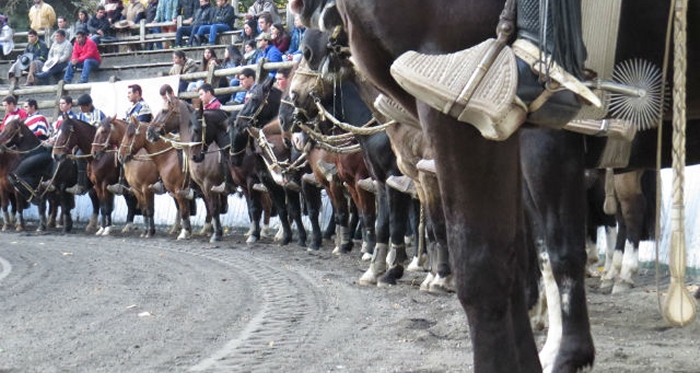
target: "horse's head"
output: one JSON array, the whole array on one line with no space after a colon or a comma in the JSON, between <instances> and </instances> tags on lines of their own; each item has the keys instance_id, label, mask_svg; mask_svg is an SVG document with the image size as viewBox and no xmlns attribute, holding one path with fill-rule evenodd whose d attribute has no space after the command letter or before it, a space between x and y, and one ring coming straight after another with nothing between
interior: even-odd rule
<instances>
[{"instance_id":1,"label":"horse's head","mask_svg":"<svg viewBox=\"0 0 700 373\"><path fill-rule=\"evenodd\" d=\"M229 153L232 164L236 166L241 166L247 149L251 144L252 138L250 135L249 129L254 127L250 126L248 122L244 121L240 122L233 116L229 118L229 130L228 128L230 146Z\"/></svg>"},{"instance_id":2,"label":"horse's head","mask_svg":"<svg viewBox=\"0 0 700 373\"><path fill-rule=\"evenodd\" d=\"M62 122L57 136L53 145L52 156L57 161L62 160L67 155L72 153L74 149L83 146L83 152L87 153L88 143L93 141L94 137L95 129L92 125L76 118L72 118L64 114Z\"/></svg>"},{"instance_id":3,"label":"horse's head","mask_svg":"<svg viewBox=\"0 0 700 373\"><path fill-rule=\"evenodd\" d=\"M11 120L7 123L5 125L3 129L0 133L0 145L4 148L8 148L20 146L19 145L22 139L26 134L23 128L26 128L31 135L31 133L21 119L17 118Z\"/></svg>"},{"instance_id":4,"label":"horse's head","mask_svg":"<svg viewBox=\"0 0 700 373\"><path fill-rule=\"evenodd\" d=\"M117 118L113 117L105 117L97 127L91 148L91 152L95 160L99 161L104 154L113 147L112 143L112 133L115 132L113 122Z\"/></svg>"},{"instance_id":5,"label":"horse's head","mask_svg":"<svg viewBox=\"0 0 700 373\"><path fill-rule=\"evenodd\" d=\"M276 117L279 111L282 93L280 90L274 87L275 79L269 78L262 83L256 84L247 95L248 99L239 113L236 120L239 125L251 125L260 128Z\"/></svg>"},{"instance_id":6,"label":"horse's head","mask_svg":"<svg viewBox=\"0 0 700 373\"><path fill-rule=\"evenodd\" d=\"M354 69L349 59L349 52L347 35L342 28L338 28L331 32L324 32L316 30L307 30L304 37L303 48L303 58L290 83L290 96L296 107L310 118L318 114L317 102L325 103L332 102L337 89L343 81L354 78Z\"/></svg>"},{"instance_id":7,"label":"horse's head","mask_svg":"<svg viewBox=\"0 0 700 373\"><path fill-rule=\"evenodd\" d=\"M152 124L156 125L161 128L166 132L180 132L182 128L187 128L189 121L190 111L187 103L170 94L166 94L164 97L164 102L165 104L162 109L153 120Z\"/></svg>"},{"instance_id":8,"label":"horse's head","mask_svg":"<svg viewBox=\"0 0 700 373\"><path fill-rule=\"evenodd\" d=\"M301 21L305 26L313 29L322 28L331 28L337 25L341 24L342 20L335 6L335 0L291 0L289 3L291 8L294 13L299 14Z\"/></svg>"},{"instance_id":9,"label":"horse's head","mask_svg":"<svg viewBox=\"0 0 700 373\"><path fill-rule=\"evenodd\" d=\"M129 162L137 152L145 146L146 140L145 132L149 124L136 122L137 123L129 123L126 128L118 150L118 158L121 163L125 164Z\"/></svg>"}]
</instances>

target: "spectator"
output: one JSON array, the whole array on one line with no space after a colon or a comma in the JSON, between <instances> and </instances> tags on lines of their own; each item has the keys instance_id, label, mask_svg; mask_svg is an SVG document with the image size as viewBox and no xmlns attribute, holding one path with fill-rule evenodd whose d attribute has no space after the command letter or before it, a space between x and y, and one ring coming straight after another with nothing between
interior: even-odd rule
<instances>
[{"instance_id":1,"label":"spectator","mask_svg":"<svg viewBox=\"0 0 700 373\"><path fill-rule=\"evenodd\" d=\"M286 53L289 48L291 38L284 28L283 24L277 23L272 25L270 29L270 34L272 38L271 42L282 54Z\"/></svg>"},{"instance_id":2,"label":"spectator","mask_svg":"<svg viewBox=\"0 0 700 373\"><path fill-rule=\"evenodd\" d=\"M201 66L201 71L209 71L210 68L218 68L220 65L220 61L219 61L215 51L213 48L208 47L204 50L200 66ZM204 83L204 79L200 79L196 81L189 84L186 91L192 92L196 92ZM217 76L211 84L215 87L218 83L219 79Z\"/></svg>"},{"instance_id":3,"label":"spectator","mask_svg":"<svg viewBox=\"0 0 700 373\"><path fill-rule=\"evenodd\" d=\"M90 38L94 43L99 44L103 39L107 40L108 38L113 37L112 28L111 24L106 16L105 9L103 6L98 6L95 16L91 18L88 22L88 30Z\"/></svg>"},{"instance_id":4,"label":"spectator","mask_svg":"<svg viewBox=\"0 0 700 373\"><path fill-rule=\"evenodd\" d=\"M241 42L244 47L249 41L255 41L255 39L258 35L257 22L251 19L250 20L246 20L243 26L243 30L241 34ZM241 50L244 51L244 48Z\"/></svg>"},{"instance_id":5,"label":"spectator","mask_svg":"<svg viewBox=\"0 0 700 373\"><path fill-rule=\"evenodd\" d=\"M71 96L62 96L59 101L59 112L57 116L56 120L53 124L50 130L51 134L51 138L50 142L54 142L53 141L58 134L58 132L63 121L65 116L77 119L77 115L72 111L73 105L73 101Z\"/></svg>"},{"instance_id":6,"label":"spectator","mask_svg":"<svg viewBox=\"0 0 700 373\"><path fill-rule=\"evenodd\" d=\"M4 57L10 55L14 47L13 36L14 38L14 33L13 29L9 26L7 17L1 14L0 15L0 49Z\"/></svg>"},{"instance_id":7,"label":"spectator","mask_svg":"<svg viewBox=\"0 0 700 373\"><path fill-rule=\"evenodd\" d=\"M193 59L186 57L185 53L181 50L175 50L172 55L173 61L173 65L169 71L169 75L178 75L190 73L197 71L197 63ZM179 92L186 91L187 87L187 81L180 80L179 88Z\"/></svg>"},{"instance_id":8,"label":"spectator","mask_svg":"<svg viewBox=\"0 0 700 373\"><path fill-rule=\"evenodd\" d=\"M82 9L78 11L78 18L74 24L74 32L76 32L81 29L88 30L88 23L90 19L90 17L86 9ZM74 42L73 38L71 38L70 42ZM75 36L74 34L73 37Z\"/></svg>"},{"instance_id":9,"label":"spectator","mask_svg":"<svg viewBox=\"0 0 700 373\"><path fill-rule=\"evenodd\" d=\"M111 25L121 20L123 15L124 9L124 5L122 0L107 0L104 5L105 13L105 17Z\"/></svg>"},{"instance_id":10,"label":"spectator","mask_svg":"<svg viewBox=\"0 0 700 373\"><path fill-rule=\"evenodd\" d=\"M236 47L232 45L228 45L224 52L224 59L221 66L224 69L229 69L241 66L241 64L243 61L243 57L240 51ZM228 87L235 87L239 85L238 77L235 74L227 76L228 82ZM228 102L232 102L234 98L235 94L229 96ZM225 101L222 98L221 101Z\"/></svg>"},{"instance_id":11,"label":"spectator","mask_svg":"<svg viewBox=\"0 0 700 373\"><path fill-rule=\"evenodd\" d=\"M271 0L256 0L249 8L245 18L250 19L259 19L260 15L266 12L270 14L272 18L271 23L281 23L281 19L278 11L273 1Z\"/></svg>"},{"instance_id":12,"label":"spectator","mask_svg":"<svg viewBox=\"0 0 700 373\"><path fill-rule=\"evenodd\" d=\"M245 90L237 92L232 95L231 104L241 104L245 103L247 94L250 90L255 84L255 71L250 68L244 68L242 72L238 76L239 85Z\"/></svg>"},{"instance_id":13,"label":"spectator","mask_svg":"<svg viewBox=\"0 0 700 373\"><path fill-rule=\"evenodd\" d=\"M73 37L74 31L74 27L70 26L65 16L60 16L57 18L58 30L63 30L65 35L64 36L65 40L69 41L70 42ZM55 33L54 31L53 38L55 40L56 31Z\"/></svg>"},{"instance_id":14,"label":"spectator","mask_svg":"<svg viewBox=\"0 0 700 373\"><path fill-rule=\"evenodd\" d=\"M49 125L47 120L44 116L39 113L38 108L38 102L34 99L30 99L25 103L24 108L28 115L24 122L24 123L32 132L36 137L43 141L48 140L49 130Z\"/></svg>"},{"instance_id":15,"label":"spectator","mask_svg":"<svg viewBox=\"0 0 700 373\"><path fill-rule=\"evenodd\" d=\"M257 42L254 40L252 40L247 42L244 46L244 65L250 65L256 63L261 53L257 48Z\"/></svg>"},{"instance_id":16,"label":"spectator","mask_svg":"<svg viewBox=\"0 0 700 373\"><path fill-rule=\"evenodd\" d=\"M42 0L33 0L34 4L29 10L28 16L30 21L30 28L35 31L43 31L47 29L50 31L56 23L56 15L53 7Z\"/></svg>"},{"instance_id":17,"label":"spectator","mask_svg":"<svg viewBox=\"0 0 700 373\"><path fill-rule=\"evenodd\" d=\"M42 72L35 75L40 84L49 84L48 79L52 76L58 76L68 65L72 55L73 47L67 39L65 31L62 29L58 29L54 34L54 42L49 50L48 57L42 68Z\"/></svg>"},{"instance_id":18,"label":"spectator","mask_svg":"<svg viewBox=\"0 0 700 373\"><path fill-rule=\"evenodd\" d=\"M9 95L4 98L2 102L3 110L5 112L5 116L0 126L0 131L2 131L7 123L15 119L19 119L22 120L26 119L28 115L26 111L21 108L17 108L17 101L14 95Z\"/></svg>"},{"instance_id":19,"label":"spectator","mask_svg":"<svg viewBox=\"0 0 700 373\"><path fill-rule=\"evenodd\" d=\"M47 58L49 49L43 41L39 39L37 32L33 29L28 31L28 42L23 54L11 65L8 74L8 78L10 85L16 87L19 82L19 78L26 69L29 73L28 78L28 83L33 83L35 73L41 70L44 62Z\"/></svg>"},{"instance_id":20,"label":"spectator","mask_svg":"<svg viewBox=\"0 0 700 373\"><path fill-rule=\"evenodd\" d=\"M151 110L149 106L145 101L142 96L142 90L141 86L136 84L128 85L127 95L128 99L132 106L126 111L125 120L132 116L136 116L137 120L141 122L150 123L153 119Z\"/></svg>"},{"instance_id":21,"label":"spectator","mask_svg":"<svg viewBox=\"0 0 700 373\"><path fill-rule=\"evenodd\" d=\"M153 23L156 17L159 2L156 0L148 0L146 8L145 17L147 25ZM153 50L155 45L156 50L164 48L162 42L155 43L147 43L147 50ZM160 33L162 28L158 27L152 27L147 29L151 33Z\"/></svg>"},{"instance_id":22,"label":"spectator","mask_svg":"<svg viewBox=\"0 0 700 373\"><path fill-rule=\"evenodd\" d=\"M200 26L196 33L198 40L203 40L208 33L208 43L211 45L215 45L218 32L230 31L233 27L235 19L235 12L232 6L228 4L228 0L216 0L217 6L214 11L210 25L204 25Z\"/></svg>"},{"instance_id":23,"label":"spectator","mask_svg":"<svg viewBox=\"0 0 700 373\"><path fill-rule=\"evenodd\" d=\"M204 106L204 110L220 109L221 105L220 101L214 96L214 89L211 84L205 83L199 88L198 93L200 101Z\"/></svg>"},{"instance_id":24,"label":"spectator","mask_svg":"<svg viewBox=\"0 0 700 373\"><path fill-rule=\"evenodd\" d=\"M256 39L257 43L257 47L261 52L258 59L257 63L260 59L265 58L269 62L282 62L282 54L275 46L271 44L271 35L268 33L261 33ZM275 71L270 69L269 76L275 76Z\"/></svg>"},{"instance_id":25,"label":"spectator","mask_svg":"<svg viewBox=\"0 0 700 373\"><path fill-rule=\"evenodd\" d=\"M178 9L177 13L182 16L183 20L182 22L187 25L191 24L194 18L195 13L199 7L199 3L198 0L178 0Z\"/></svg>"},{"instance_id":26,"label":"spectator","mask_svg":"<svg viewBox=\"0 0 700 373\"><path fill-rule=\"evenodd\" d=\"M128 22L129 27L133 26L141 21L141 19L146 19L146 7L138 0L130 0L129 5L123 10L122 18Z\"/></svg>"},{"instance_id":27,"label":"spectator","mask_svg":"<svg viewBox=\"0 0 700 373\"><path fill-rule=\"evenodd\" d=\"M287 51L286 60L300 60L302 56L301 45L303 39L306 31L306 27L301 23L300 15L294 15L294 27L292 31L289 49Z\"/></svg>"},{"instance_id":28,"label":"spectator","mask_svg":"<svg viewBox=\"0 0 700 373\"><path fill-rule=\"evenodd\" d=\"M87 37L87 32L83 29L76 30L76 39L73 48L71 59L66 69L64 80L71 84L76 67L82 67L81 77L79 83L87 83L89 79L89 75L92 70L98 68L101 62L101 57L94 41Z\"/></svg>"},{"instance_id":29,"label":"spectator","mask_svg":"<svg viewBox=\"0 0 700 373\"><path fill-rule=\"evenodd\" d=\"M156 15L152 22L158 23L169 22L175 22L177 17L178 4L178 0L158 0ZM161 29L162 32L175 32L176 26L172 26L162 26Z\"/></svg>"},{"instance_id":30,"label":"spectator","mask_svg":"<svg viewBox=\"0 0 700 373\"><path fill-rule=\"evenodd\" d=\"M270 13L264 12L259 16L257 21L258 29L259 33L270 32L270 29L273 23L273 19Z\"/></svg>"},{"instance_id":31,"label":"spectator","mask_svg":"<svg viewBox=\"0 0 700 373\"><path fill-rule=\"evenodd\" d=\"M203 25L210 25L214 14L214 10L210 5L210 0L199 0L200 6L195 15L191 25L187 26L183 25L176 30L175 47L182 47L182 40L183 36L189 36L187 46L194 46L198 29ZM201 41L197 39L196 43L198 46Z\"/></svg>"}]
</instances>

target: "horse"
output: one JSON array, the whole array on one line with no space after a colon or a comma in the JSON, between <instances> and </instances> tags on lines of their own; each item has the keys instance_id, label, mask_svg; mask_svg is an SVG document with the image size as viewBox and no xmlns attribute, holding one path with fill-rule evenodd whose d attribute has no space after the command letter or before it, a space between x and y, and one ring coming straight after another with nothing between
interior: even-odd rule
<instances>
[{"instance_id":1,"label":"horse","mask_svg":"<svg viewBox=\"0 0 700 373\"><path fill-rule=\"evenodd\" d=\"M93 186L88 193L93 209L89 223L86 227L86 231L98 230L95 235L108 235L111 228L111 215L113 208L113 195L103 189L103 183L111 179L109 173L95 172L103 167L104 161L98 162L92 156L91 147L96 131L95 127L83 121L66 116L62 123L57 136L53 142L52 155L56 164L55 176L44 186L63 192L69 187L77 182L77 177L70 178L65 171L71 168L76 169L76 162L78 158L84 158L87 163L87 175ZM101 228L97 229L97 218L101 211ZM73 151L77 148L81 151L83 155L75 155ZM70 211L61 204L61 208L65 218L65 212Z\"/></svg>"},{"instance_id":2,"label":"horse","mask_svg":"<svg viewBox=\"0 0 700 373\"><path fill-rule=\"evenodd\" d=\"M176 240L190 239L191 235L190 212L190 202L188 198L190 191L187 181L188 175L183 169L176 149L164 140L152 141L147 140L148 123L131 123L127 127L118 152L119 159L126 164L136 157L149 159L154 163L165 187L175 199L182 227L182 229ZM144 216L148 219L149 227L153 222L153 210L147 210ZM146 150L146 154L137 154L142 149Z\"/></svg>"},{"instance_id":3,"label":"horse","mask_svg":"<svg viewBox=\"0 0 700 373\"><path fill-rule=\"evenodd\" d=\"M286 245L291 241L292 237L290 218L296 223L298 235L298 245L306 247L307 234L302 222L299 191L283 187L275 178L281 182L283 177L279 173L277 159L284 159L289 157L283 146L283 140L277 123L269 123L277 118L281 104L282 92L273 86L276 80L269 78L264 82L257 85L251 89L248 99L236 117L229 120L229 135L231 150L231 163L235 166L240 166L246 157L253 155L255 160L254 169L260 181L267 189L277 210L283 233L281 244ZM312 247L317 247L318 238L314 236Z\"/></svg>"},{"instance_id":4,"label":"horse","mask_svg":"<svg viewBox=\"0 0 700 373\"><path fill-rule=\"evenodd\" d=\"M18 154L0 151L0 209L2 210L3 222L2 231L8 231L10 224L14 223L17 211L17 201L15 197L15 190L7 176L16 166L19 160Z\"/></svg>"},{"instance_id":5,"label":"horse","mask_svg":"<svg viewBox=\"0 0 700 373\"><path fill-rule=\"evenodd\" d=\"M422 186L415 163L405 161L425 157L420 131L413 126L397 122L380 132L369 135L377 130L365 129L347 129L354 133L364 151L364 158L373 177L379 184L377 195L379 199L377 227L379 254L374 257L369 269L360 279L360 284L394 284L403 271L402 262L406 255L403 239L407 229L406 221L412 201L410 196L386 185L384 181L393 176L400 176L404 170L415 179L418 196L429 212L431 227L440 227L441 215L439 195L432 199ZM302 112L312 116L317 115L316 102L320 98L323 105L339 106L340 115L347 116L348 123L358 126L368 123L372 117L387 121L381 113L375 111L371 113L366 105L357 101L361 98L371 106L380 93L363 82L345 54L336 52L347 45L346 34L339 29L333 33L308 30L304 37L303 58L299 73L293 78L290 89L295 105L299 105ZM450 276L449 266L447 262L445 232L436 230L430 235L437 238L439 250L432 253L442 253L433 261L437 277L432 274L423 288L435 291L449 290L445 286ZM392 268L381 277L377 279L384 271L389 235L391 235L392 248L398 255ZM434 177L426 175L422 182L437 183ZM411 146L396 145L401 143L415 144ZM325 72L321 72L322 66L327 68Z\"/></svg>"},{"instance_id":6,"label":"horse","mask_svg":"<svg viewBox=\"0 0 700 373\"><path fill-rule=\"evenodd\" d=\"M23 210L29 207L29 203L37 205L40 219L37 231L45 231L47 227L46 214L47 193L38 190L42 181L50 179L53 175L52 170L53 166L50 149L46 147L19 118L6 123L0 135L0 152L17 155L18 160L14 167L7 173L7 180L15 190L15 199L17 203L17 214L16 231L22 231L26 229ZM65 223L63 229L69 232L72 226L67 227ZM66 209L67 213L70 217L70 209Z\"/></svg>"},{"instance_id":7,"label":"horse","mask_svg":"<svg viewBox=\"0 0 700 373\"><path fill-rule=\"evenodd\" d=\"M163 136L163 132L178 132L180 137L177 145L183 147L183 159L189 172L191 179L201 190L207 211L205 223L202 233L212 230L210 242L220 241L223 233L219 215L227 210L227 196L212 192L212 187L220 185L224 180L224 173L221 172L219 159L215 157L205 157L203 161L199 163L190 161L194 155L190 148L191 139L190 128L200 119L196 110L190 105L174 96L166 94L166 104L163 109L152 122L153 129L149 129L149 138L154 139L159 136ZM218 148L217 144L212 144L214 148Z\"/></svg>"},{"instance_id":8,"label":"horse","mask_svg":"<svg viewBox=\"0 0 700 373\"><path fill-rule=\"evenodd\" d=\"M575 371L593 365L594 350L587 313L584 283L585 269L584 241L585 207L583 175L583 143L581 135L540 128L525 128L501 142L488 141L474 128L440 113L403 90L390 74L391 63L409 49L425 53L450 53L475 45L492 36L502 9L502 3L484 0L456 3L442 0L429 2L336 0L337 13L349 35L351 53L362 75L419 121L433 153L445 220L450 259L453 269L458 297L467 315L474 348L474 372L540 372L543 367L555 371ZM540 362L527 315L526 280L534 270L529 254L535 241L548 253L556 281L566 302L563 312L561 337L555 347L547 347L548 355ZM325 0L291 0L291 6L307 25L312 25L329 2ZM525 206L529 206L528 227L525 226Z\"/></svg>"}]
</instances>

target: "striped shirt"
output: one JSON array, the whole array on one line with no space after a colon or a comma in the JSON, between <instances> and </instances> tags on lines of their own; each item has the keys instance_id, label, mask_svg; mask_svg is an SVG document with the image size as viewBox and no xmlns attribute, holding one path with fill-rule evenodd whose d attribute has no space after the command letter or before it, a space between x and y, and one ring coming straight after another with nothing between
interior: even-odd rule
<instances>
[{"instance_id":1,"label":"striped shirt","mask_svg":"<svg viewBox=\"0 0 700 373\"><path fill-rule=\"evenodd\" d=\"M94 126L98 126L101 122L106 116L102 111L98 109L93 106L90 112L80 112L78 119L88 123Z\"/></svg>"},{"instance_id":2,"label":"striped shirt","mask_svg":"<svg viewBox=\"0 0 700 373\"><path fill-rule=\"evenodd\" d=\"M49 125L47 119L42 115L37 112L27 117L24 122L25 124L38 138L45 139L48 137L48 131Z\"/></svg>"},{"instance_id":3,"label":"striped shirt","mask_svg":"<svg viewBox=\"0 0 700 373\"><path fill-rule=\"evenodd\" d=\"M125 118L127 121L129 117L133 115L137 117L140 122L149 123L152 121L152 113L148 104L142 99L133 104L126 112Z\"/></svg>"}]
</instances>

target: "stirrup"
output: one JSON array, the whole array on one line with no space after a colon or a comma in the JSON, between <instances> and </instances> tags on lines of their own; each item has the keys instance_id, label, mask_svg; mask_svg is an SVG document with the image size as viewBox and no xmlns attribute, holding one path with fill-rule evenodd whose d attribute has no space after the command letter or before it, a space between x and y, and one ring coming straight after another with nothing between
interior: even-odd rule
<instances>
[{"instance_id":1,"label":"stirrup","mask_svg":"<svg viewBox=\"0 0 700 373\"><path fill-rule=\"evenodd\" d=\"M41 183L40 186L44 191L49 192L53 192L57 189L56 188L51 182L52 181L45 181Z\"/></svg>"},{"instance_id":2,"label":"stirrup","mask_svg":"<svg viewBox=\"0 0 700 373\"><path fill-rule=\"evenodd\" d=\"M414 117L396 102L383 94L379 94L374 102L374 106L381 114L402 124L406 124L419 129L421 128L420 124L416 118Z\"/></svg>"},{"instance_id":3,"label":"stirrup","mask_svg":"<svg viewBox=\"0 0 700 373\"><path fill-rule=\"evenodd\" d=\"M337 174L337 167L335 164L326 162L324 160L320 159L315 163L328 182L330 182L333 180L333 176Z\"/></svg>"},{"instance_id":4,"label":"stirrup","mask_svg":"<svg viewBox=\"0 0 700 373\"><path fill-rule=\"evenodd\" d=\"M377 193L377 188L375 182L372 178L366 178L358 181L357 184L359 187L368 192L375 194Z\"/></svg>"},{"instance_id":5,"label":"stirrup","mask_svg":"<svg viewBox=\"0 0 700 373\"><path fill-rule=\"evenodd\" d=\"M252 188L257 191L265 193L268 193L268 189L267 188L264 184L260 183L255 183Z\"/></svg>"},{"instance_id":6,"label":"stirrup","mask_svg":"<svg viewBox=\"0 0 700 373\"><path fill-rule=\"evenodd\" d=\"M194 197L194 192L192 188L188 188L186 189L180 190L177 192L179 196L183 197L188 200L192 200Z\"/></svg>"},{"instance_id":7,"label":"stirrup","mask_svg":"<svg viewBox=\"0 0 700 373\"><path fill-rule=\"evenodd\" d=\"M227 188L227 184L226 182L222 182L221 184L214 186L212 186L210 190L215 193L227 194L229 193L229 189Z\"/></svg>"},{"instance_id":8,"label":"stirrup","mask_svg":"<svg viewBox=\"0 0 700 373\"><path fill-rule=\"evenodd\" d=\"M409 177L404 175L397 176L393 175L386 178L386 184L390 187L399 191L403 193L409 194L415 197L417 194L414 184L414 180Z\"/></svg>"},{"instance_id":9,"label":"stirrup","mask_svg":"<svg viewBox=\"0 0 700 373\"><path fill-rule=\"evenodd\" d=\"M303 175L302 176L302 181L316 186L319 187L323 187L323 186L317 179L313 173L307 173Z\"/></svg>"},{"instance_id":10,"label":"stirrup","mask_svg":"<svg viewBox=\"0 0 700 373\"><path fill-rule=\"evenodd\" d=\"M113 194L118 195L123 195L131 192L131 189L123 185L124 184L119 184L115 184L109 185L105 188Z\"/></svg>"},{"instance_id":11,"label":"stirrup","mask_svg":"<svg viewBox=\"0 0 700 373\"><path fill-rule=\"evenodd\" d=\"M159 195L167 193L166 192L166 190L162 181L161 182L160 180L155 183L148 186L148 188L154 192L154 193Z\"/></svg>"},{"instance_id":12,"label":"stirrup","mask_svg":"<svg viewBox=\"0 0 700 373\"><path fill-rule=\"evenodd\" d=\"M80 184L76 184L73 186L65 189L65 192L76 195L84 195L88 190Z\"/></svg>"},{"instance_id":13,"label":"stirrup","mask_svg":"<svg viewBox=\"0 0 700 373\"><path fill-rule=\"evenodd\" d=\"M416 163L416 168L420 171L428 173L435 175L437 174L436 169L435 161L431 159L422 159Z\"/></svg>"}]
</instances>

